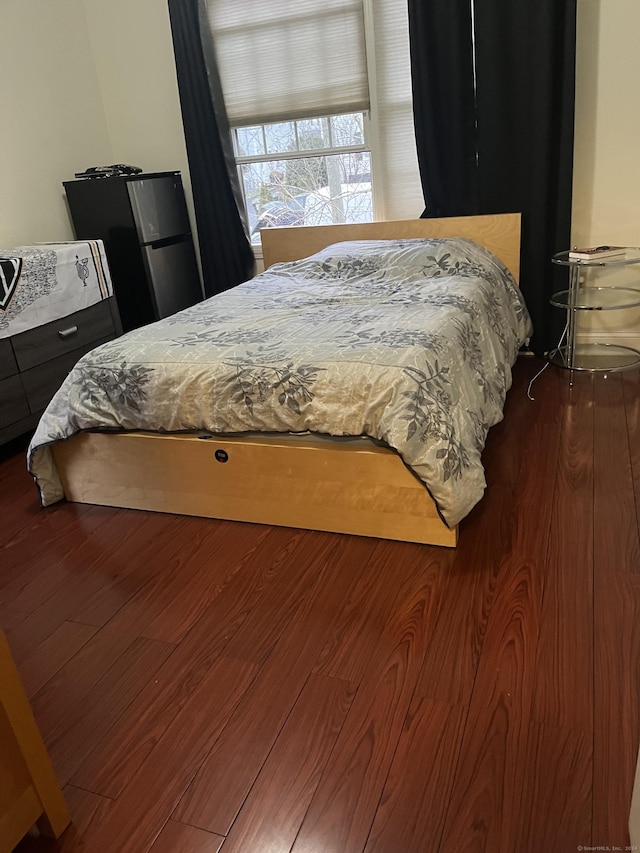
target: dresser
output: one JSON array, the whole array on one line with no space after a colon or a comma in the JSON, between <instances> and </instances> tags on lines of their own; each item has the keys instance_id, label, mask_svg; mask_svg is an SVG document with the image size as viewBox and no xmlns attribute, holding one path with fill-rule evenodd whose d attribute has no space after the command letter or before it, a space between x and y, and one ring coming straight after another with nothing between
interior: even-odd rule
<instances>
[{"instance_id":1,"label":"dresser","mask_svg":"<svg viewBox=\"0 0 640 853\"><path fill-rule=\"evenodd\" d=\"M93 348L121 334L122 328L101 241L86 241L0 250L0 303L4 300L4 308L0 305L0 445L33 429L51 398L80 357Z\"/></svg>"}]
</instances>

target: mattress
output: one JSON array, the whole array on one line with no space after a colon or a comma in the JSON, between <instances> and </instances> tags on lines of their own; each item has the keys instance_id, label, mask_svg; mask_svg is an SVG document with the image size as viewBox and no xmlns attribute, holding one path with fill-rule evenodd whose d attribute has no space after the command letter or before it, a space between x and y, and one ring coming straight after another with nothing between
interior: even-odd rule
<instances>
[{"instance_id":1,"label":"mattress","mask_svg":"<svg viewBox=\"0 0 640 853\"><path fill-rule=\"evenodd\" d=\"M484 248L465 238L424 240L360 241L335 244L308 258L273 267L245 283L186 310L100 346L79 361L45 411L28 450L28 463L46 506L64 496L49 447L83 430L207 431L217 434L253 432L310 433L332 436L367 436L395 449L430 492L446 524L455 526L481 498L486 486L481 457L488 429L500 420L518 349L531 334L531 322L519 288L503 264Z\"/></svg>"}]
</instances>

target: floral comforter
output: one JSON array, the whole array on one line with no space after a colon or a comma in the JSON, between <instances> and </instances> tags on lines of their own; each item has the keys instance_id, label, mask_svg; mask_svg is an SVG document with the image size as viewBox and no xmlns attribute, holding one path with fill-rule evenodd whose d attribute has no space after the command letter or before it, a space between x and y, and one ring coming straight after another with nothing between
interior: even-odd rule
<instances>
[{"instance_id":1,"label":"floral comforter","mask_svg":"<svg viewBox=\"0 0 640 853\"><path fill-rule=\"evenodd\" d=\"M456 525L480 499L486 486L481 457L488 429L500 420L518 349L531 333L530 319L518 287L504 266L487 250L464 238L449 239L351 242L335 244L306 259L278 265L239 286L174 315L102 345L80 359L44 413L28 450L28 467L37 480L44 506L64 497L49 445L85 429L215 432L310 432L339 436L366 435L392 446L426 485L447 524Z\"/></svg>"}]
</instances>

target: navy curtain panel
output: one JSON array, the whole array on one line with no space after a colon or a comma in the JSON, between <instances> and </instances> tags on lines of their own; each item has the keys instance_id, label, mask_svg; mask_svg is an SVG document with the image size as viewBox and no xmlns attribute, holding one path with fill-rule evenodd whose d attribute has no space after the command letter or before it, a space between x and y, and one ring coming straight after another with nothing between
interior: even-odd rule
<instances>
[{"instance_id":1,"label":"navy curtain panel","mask_svg":"<svg viewBox=\"0 0 640 853\"><path fill-rule=\"evenodd\" d=\"M540 355L557 343L564 325L563 313L548 304L553 291L566 288L566 273L550 263L552 255L570 245L574 125L576 0L520 0L515 4L498 0L409 0L410 40L416 138L426 207L423 216L522 212L521 287L534 322L533 350ZM463 133L464 141L453 138Z\"/></svg>"},{"instance_id":2,"label":"navy curtain panel","mask_svg":"<svg viewBox=\"0 0 640 853\"><path fill-rule=\"evenodd\" d=\"M181 107L198 234L205 295L211 296L249 279L254 272L254 258L243 217L237 173L233 156L231 137L214 56L203 0L168 0L169 10Z\"/></svg>"},{"instance_id":3,"label":"navy curtain panel","mask_svg":"<svg viewBox=\"0 0 640 853\"><path fill-rule=\"evenodd\" d=\"M470 0L410 0L408 8L414 119L419 167L426 207L422 217L442 217L476 214L479 206L477 180L473 38Z\"/></svg>"}]
</instances>

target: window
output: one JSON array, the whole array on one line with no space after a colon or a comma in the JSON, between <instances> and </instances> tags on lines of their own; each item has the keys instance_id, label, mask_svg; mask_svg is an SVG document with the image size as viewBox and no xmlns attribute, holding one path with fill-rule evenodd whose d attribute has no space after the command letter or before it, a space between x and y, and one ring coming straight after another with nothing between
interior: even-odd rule
<instances>
[{"instance_id":1,"label":"window","mask_svg":"<svg viewBox=\"0 0 640 853\"><path fill-rule=\"evenodd\" d=\"M234 130L236 158L240 171L249 220L252 242L259 244L259 229L274 226L336 224L346 222L364 222L373 220L373 211L370 152L365 142L366 116L362 113L344 114L240 127Z\"/></svg>"},{"instance_id":2,"label":"window","mask_svg":"<svg viewBox=\"0 0 640 853\"><path fill-rule=\"evenodd\" d=\"M208 13L216 55L254 242L259 242L258 228L271 225L322 224L420 216L424 206L415 150L413 127L406 0L277 0L208 0Z\"/></svg>"}]
</instances>

